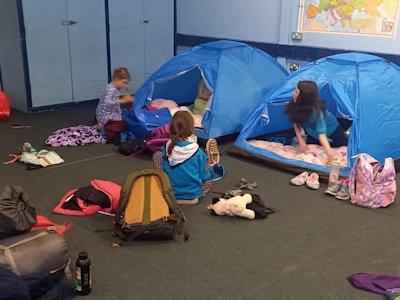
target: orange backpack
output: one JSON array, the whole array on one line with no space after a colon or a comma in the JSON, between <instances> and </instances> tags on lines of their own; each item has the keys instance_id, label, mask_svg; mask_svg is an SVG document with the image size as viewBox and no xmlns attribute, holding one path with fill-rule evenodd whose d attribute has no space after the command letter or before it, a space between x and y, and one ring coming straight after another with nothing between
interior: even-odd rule
<instances>
[{"instance_id":1,"label":"orange backpack","mask_svg":"<svg viewBox=\"0 0 400 300\"><path fill-rule=\"evenodd\" d=\"M143 169L129 174L124 181L121 192L117 210L114 220L115 228L115 234L122 242L130 240L146 239L149 240L162 240L173 239L176 234L182 234L183 223L187 220L179 207L174 196L169 178L165 172L152 169ZM188 240L189 234L184 231L185 240ZM122 243L114 243L113 246L118 247Z\"/></svg>"}]
</instances>

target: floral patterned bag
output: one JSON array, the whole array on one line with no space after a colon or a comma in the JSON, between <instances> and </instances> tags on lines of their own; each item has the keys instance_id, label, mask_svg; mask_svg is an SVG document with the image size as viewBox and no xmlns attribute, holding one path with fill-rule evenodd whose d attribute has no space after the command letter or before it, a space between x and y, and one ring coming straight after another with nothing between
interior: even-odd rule
<instances>
[{"instance_id":1,"label":"floral patterned bag","mask_svg":"<svg viewBox=\"0 0 400 300\"><path fill-rule=\"evenodd\" d=\"M349 183L349 191L351 198L351 202L364 207L373 208L385 207L393 203L396 195L396 174L393 158L386 158L383 168L379 162L368 154L363 153L359 154L358 158L351 172Z\"/></svg>"}]
</instances>

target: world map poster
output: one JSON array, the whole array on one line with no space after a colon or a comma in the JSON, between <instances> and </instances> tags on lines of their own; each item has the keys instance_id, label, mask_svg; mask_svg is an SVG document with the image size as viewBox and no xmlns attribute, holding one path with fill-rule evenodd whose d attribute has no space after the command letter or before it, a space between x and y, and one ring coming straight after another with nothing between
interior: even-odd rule
<instances>
[{"instance_id":1,"label":"world map poster","mask_svg":"<svg viewBox=\"0 0 400 300\"><path fill-rule=\"evenodd\" d=\"M357 34L379 36L395 37L397 22L398 24L398 12L400 0L301 0L300 25L300 30L304 32L343 33L341 34Z\"/></svg>"}]
</instances>

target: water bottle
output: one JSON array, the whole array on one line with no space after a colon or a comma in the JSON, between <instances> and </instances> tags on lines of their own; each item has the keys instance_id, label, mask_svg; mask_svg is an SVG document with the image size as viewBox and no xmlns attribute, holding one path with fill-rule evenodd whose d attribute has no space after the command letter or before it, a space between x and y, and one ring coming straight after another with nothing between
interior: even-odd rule
<instances>
[{"instance_id":1,"label":"water bottle","mask_svg":"<svg viewBox=\"0 0 400 300\"><path fill-rule=\"evenodd\" d=\"M328 188L332 186L335 182L339 180L340 168L340 164L339 162L335 160L332 164L330 168L329 179L328 184Z\"/></svg>"},{"instance_id":2,"label":"water bottle","mask_svg":"<svg viewBox=\"0 0 400 300\"><path fill-rule=\"evenodd\" d=\"M76 262L76 290L78 295L87 295L90 293L91 289L91 285L90 264L90 260L88 257L87 252L80 252L78 258Z\"/></svg>"}]
</instances>

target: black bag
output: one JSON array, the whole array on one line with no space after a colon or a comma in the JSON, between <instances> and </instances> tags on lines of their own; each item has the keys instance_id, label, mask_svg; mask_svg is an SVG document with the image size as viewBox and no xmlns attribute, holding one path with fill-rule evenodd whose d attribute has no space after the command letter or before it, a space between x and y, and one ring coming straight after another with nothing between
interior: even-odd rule
<instances>
[{"instance_id":1,"label":"black bag","mask_svg":"<svg viewBox=\"0 0 400 300\"><path fill-rule=\"evenodd\" d=\"M152 154L158 151L161 151L162 147L169 141L169 137L170 133L169 124L167 124L156 128L147 136L132 140L128 140L125 142L121 143L118 150L124 155L130 155L134 153L148 153Z\"/></svg>"},{"instance_id":2,"label":"black bag","mask_svg":"<svg viewBox=\"0 0 400 300\"><path fill-rule=\"evenodd\" d=\"M144 139L132 139L121 143L119 146L118 151L122 154L128 156L139 151L142 146L143 140Z\"/></svg>"},{"instance_id":3,"label":"black bag","mask_svg":"<svg viewBox=\"0 0 400 300\"><path fill-rule=\"evenodd\" d=\"M36 223L36 212L34 207L30 206L28 195L24 192L20 186L6 185L0 195L0 239L25 232L29 231Z\"/></svg>"}]
</instances>

